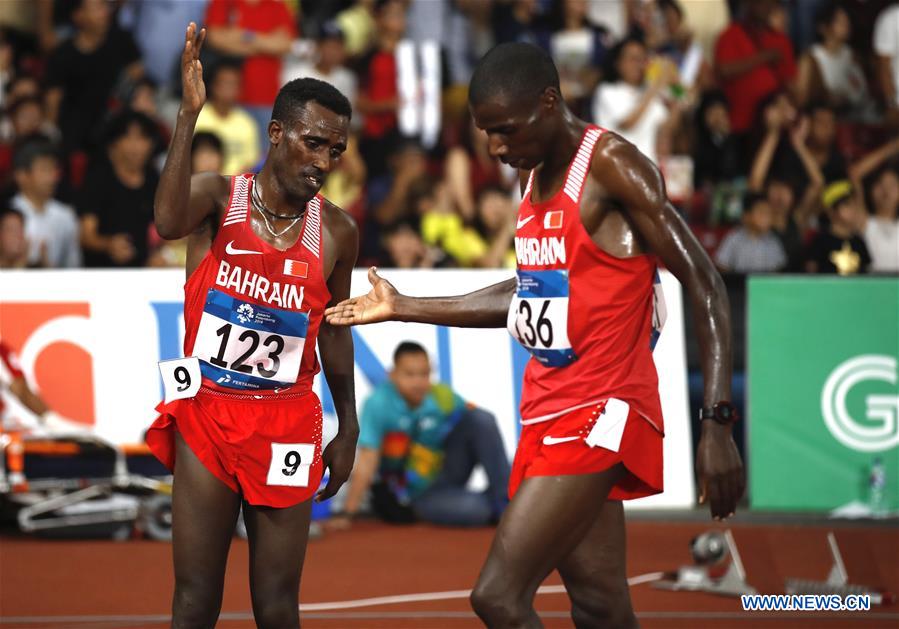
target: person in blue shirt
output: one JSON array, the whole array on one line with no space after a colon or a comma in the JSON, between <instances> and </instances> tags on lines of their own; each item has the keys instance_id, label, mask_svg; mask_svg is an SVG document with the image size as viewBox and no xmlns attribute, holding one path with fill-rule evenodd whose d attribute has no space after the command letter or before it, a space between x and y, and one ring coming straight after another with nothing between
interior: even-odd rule
<instances>
[{"instance_id":1,"label":"person in blue shirt","mask_svg":"<svg viewBox=\"0 0 899 629\"><path fill-rule=\"evenodd\" d=\"M391 522L411 522L417 520L451 526L478 526L496 522L508 502L507 493L510 467L494 415L468 404L446 385L432 383L429 356L420 344L404 341L395 350L393 367L389 379L377 387L363 405L360 420L359 450L343 512L335 516L333 525L344 528L358 511L365 495L372 489L371 507L377 516ZM484 491L470 491L466 486L476 464L482 465L488 478L488 488Z\"/></svg>"}]
</instances>

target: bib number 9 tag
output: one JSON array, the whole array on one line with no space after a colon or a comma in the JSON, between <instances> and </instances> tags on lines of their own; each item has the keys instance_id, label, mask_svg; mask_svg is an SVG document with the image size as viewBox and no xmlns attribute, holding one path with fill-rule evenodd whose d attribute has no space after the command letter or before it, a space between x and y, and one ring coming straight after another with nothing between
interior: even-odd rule
<instances>
[{"instance_id":1,"label":"bib number 9 tag","mask_svg":"<svg viewBox=\"0 0 899 629\"><path fill-rule=\"evenodd\" d=\"M299 487L307 487L309 483L310 468L314 458L315 450L315 444L284 444L271 442L272 456L266 481L266 485L275 485Z\"/></svg>"},{"instance_id":2,"label":"bib number 9 tag","mask_svg":"<svg viewBox=\"0 0 899 629\"><path fill-rule=\"evenodd\" d=\"M179 359L160 361L158 364L164 387L164 402L168 403L175 400L195 397L201 385L201 374L199 361L195 356Z\"/></svg>"}]
</instances>

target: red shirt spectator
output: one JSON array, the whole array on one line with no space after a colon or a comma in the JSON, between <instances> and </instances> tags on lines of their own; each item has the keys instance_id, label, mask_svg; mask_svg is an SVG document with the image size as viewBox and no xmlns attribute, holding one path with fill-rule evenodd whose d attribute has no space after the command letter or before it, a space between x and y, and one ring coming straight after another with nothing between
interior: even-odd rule
<instances>
[{"instance_id":1,"label":"red shirt spectator","mask_svg":"<svg viewBox=\"0 0 899 629\"><path fill-rule=\"evenodd\" d=\"M376 25L376 42L374 48L360 63L361 88L356 108L364 115L363 137L369 139L380 139L386 136L397 127L397 115L399 106L398 71L395 54L399 42L403 39L406 28L406 5L399 0L389 0L377 5L374 14Z\"/></svg>"},{"instance_id":2,"label":"red shirt spectator","mask_svg":"<svg viewBox=\"0 0 899 629\"><path fill-rule=\"evenodd\" d=\"M273 104L279 90L281 70L286 38L293 39L296 35L294 20L283 0L212 0L207 10L206 22L210 35L210 44L226 53L243 57L241 104L252 106L269 106Z\"/></svg>"},{"instance_id":3,"label":"red shirt spectator","mask_svg":"<svg viewBox=\"0 0 899 629\"><path fill-rule=\"evenodd\" d=\"M374 103L396 102L398 95L396 60L393 52L378 51L373 53L364 76L363 92L367 99ZM376 113L370 113L365 116L363 132L366 137L375 138L382 138L397 127L397 116L395 111L383 111Z\"/></svg>"},{"instance_id":4,"label":"red shirt spectator","mask_svg":"<svg viewBox=\"0 0 899 629\"><path fill-rule=\"evenodd\" d=\"M754 19L744 22L734 22L720 35L715 48L715 64L721 79L721 84L729 103L731 123L734 132L747 132L752 125L758 104L767 96L785 87L796 75L796 66L791 42L787 36Z\"/></svg>"}]
</instances>

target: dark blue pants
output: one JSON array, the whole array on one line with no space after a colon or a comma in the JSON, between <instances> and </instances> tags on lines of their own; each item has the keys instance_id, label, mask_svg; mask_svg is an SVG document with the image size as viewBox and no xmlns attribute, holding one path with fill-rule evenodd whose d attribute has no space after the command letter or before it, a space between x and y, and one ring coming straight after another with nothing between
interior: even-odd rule
<instances>
[{"instance_id":1,"label":"dark blue pants","mask_svg":"<svg viewBox=\"0 0 899 629\"><path fill-rule=\"evenodd\" d=\"M465 411L459 421L448 436L445 443L443 467L432 485L421 495L412 501L412 506L418 518L423 521L450 526L482 526L496 521L508 503L507 496L510 466L494 415L476 408ZM488 479L488 488L482 492L469 491L466 487L473 469L478 463L483 467Z\"/></svg>"}]
</instances>

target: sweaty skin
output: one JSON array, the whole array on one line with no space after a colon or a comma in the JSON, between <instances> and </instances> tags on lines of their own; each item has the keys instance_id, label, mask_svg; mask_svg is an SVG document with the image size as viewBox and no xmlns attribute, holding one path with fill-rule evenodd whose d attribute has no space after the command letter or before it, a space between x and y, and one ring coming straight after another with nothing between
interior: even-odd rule
<instances>
[{"instance_id":1,"label":"sweaty skin","mask_svg":"<svg viewBox=\"0 0 899 629\"><path fill-rule=\"evenodd\" d=\"M691 300L695 328L698 333L704 379L704 404L708 406L731 397L731 331L727 293L714 265L666 197L664 183L656 167L632 145L613 133L605 132L598 143L581 203L581 221L596 245L613 256L627 257L651 252L678 278ZM536 169L530 198L535 202L548 200L561 186L587 124L572 115L554 88L547 88L540 97L536 113L531 104L482 103L471 106L476 125L487 132L490 154L521 170L523 183L531 169ZM436 298L412 298L400 294L373 270L368 274L373 287L369 294L349 300L325 312L329 323L349 325L389 320L412 321L464 327L505 327L508 308L516 288L514 278L464 296ZM700 502L708 502L713 517L720 520L733 514L746 484L743 467L731 434L733 428L704 420L696 462L701 488Z\"/></svg>"},{"instance_id":2,"label":"sweaty skin","mask_svg":"<svg viewBox=\"0 0 899 629\"><path fill-rule=\"evenodd\" d=\"M169 239L188 237L187 274L188 278L209 251L227 205L230 192L230 178L214 173L190 175L190 143L197 117L206 97L198 57L205 29L192 47L190 32L182 61L185 91L172 144L157 191L154 208L156 227L162 237ZM268 159L256 179L264 204L278 214L286 216L299 215L319 190L328 172L335 167L346 148L349 120L312 101L307 103L291 126L272 119L268 129L272 148ZM352 337L347 329L334 327L324 320L319 333L319 347L325 376L333 393L339 421L338 437L326 448L323 458L330 471L330 482L316 500L324 500L334 495L351 471L358 428L355 410ZM334 305L348 297L352 270L358 253L358 231L353 218L326 200L322 205L325 279ZM296 242L302 232L303 221L299 220L281 236L275 237L269 233L259 212L250 213L254 234L277 249L286 250ZM293 219L270 219L276 233L288 226Z\"/></svg>"},{"instance_id":3,"label":"sweaty skin","mask_svg":"<svg viewBox=\"0 0 899 629\"><path fill-rule=\"evenodd\" d=\"M220 610L225 564L241 498L212 475L177 434L173 502L174 558L176 581L173 609L173 626L213 626ZM155 197L154 214L156 229L164 239L188 238L187 276L191 276L210 249L230 196L230 178L213 173L190 175L190 147L196 121L206 97L199 55L206 33L190 23L181 60L183 95L174 135ZM311 100L289 121L272 120L267 127L271 146L266 163L255 180L265 205L280 216L300 216L346 148L349 120ZM259 626L298 626L297 594L308 532L311 500L283 510L242 504L250 542L250 578L254 615ZM339 423L338 433L322 453L323 465L330 471L329 483L314 498L320 501L334 496L352 470L359 429L355 410L353 345L350 330L323 321L317 336L323 370L334 399ZM334 305L347 298L358 249L358 230L351 216L326 201L322 204L325 279ZM282 236L272 237L258 211L250 212L253 234L277 249L285 250L294 245L302 233L303 221L298 219ZM270 219L276 233L290 225L293 219Z\"/></svg>"},{"instance_id":4,"label":"sweaty skin","mask_svg":"<svg viewBox=\"0 0 899 629\"><path fill-rule=\"evenodd\" d=\"M559 570L572 603L572 619L578 629L601 627L629 628L638 626L629 598L625 569L625 529L621 502L604 500L626 472L622 462L598 473L525 477L501 520L489 553L471 596L471 606L489 628L534 628L543 626L533 606L535 592L550 571ZM661 176L649 160L617 135L607 132L597 144L580 206L581 223L596 245L613 256L629 257L652 252L680 281L691 299L702 352L706 405L730 398L731 357L728 301L717 270L667 200ZM522 188L530 170L535 174L530 195L533 202L549 200L563 185L564 178L587 125L573 116L555 87L548 87L532 98L510 98L497 92L470 106L477 126L487 132L489 152L522 173ZM502 327L517 283L512 279L464 296L427 299L405 297L373 270L368 271L373 290L325 311L331 324L351 325L388 320L414 321L459 326ZM713 518L722 519L732 514L744 488L743 467L729 428L707 421L703 423L697 461L703 500L708 500Z\"/></svg>"}]
</instances>

